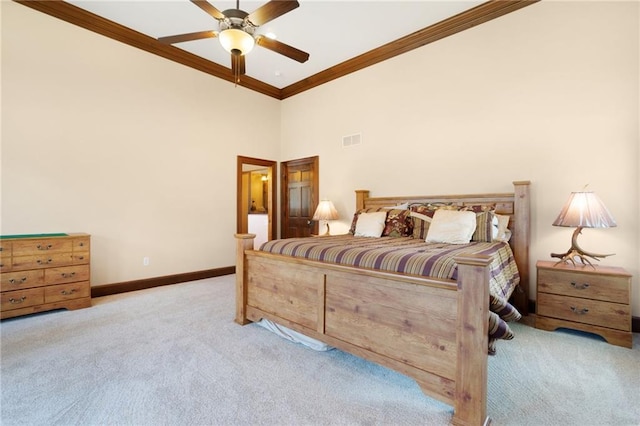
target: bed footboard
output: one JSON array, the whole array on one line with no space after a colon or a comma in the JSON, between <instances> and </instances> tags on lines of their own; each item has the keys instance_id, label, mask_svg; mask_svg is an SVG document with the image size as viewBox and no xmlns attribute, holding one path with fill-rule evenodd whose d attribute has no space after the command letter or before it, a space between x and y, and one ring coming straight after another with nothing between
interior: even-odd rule
<instances>
[{"instance_id":1,"label":"bed footboard","mask_svg":"<svg viewBox=\"0 0 640 426\"><path fill-rule=\"evenodd\" d=\"M253 234L237 234L236 293L236 322L242 324L266 318L345 351L385 366L412 377L425 393L454 407L453 425L480 425L486 423L488 322L489 310L489 258L485 256L458 257L458 282L346 267L267 253L253 250Z\"/></svg>"}]
</instances>

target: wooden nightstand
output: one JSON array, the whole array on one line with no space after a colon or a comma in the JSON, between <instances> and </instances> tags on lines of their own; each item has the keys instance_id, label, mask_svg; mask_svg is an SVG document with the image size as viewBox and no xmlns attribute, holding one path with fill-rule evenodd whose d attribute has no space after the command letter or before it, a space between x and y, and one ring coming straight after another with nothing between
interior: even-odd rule
<instances>
[{"instance_id":1,"label":"wooden nightstand","mask_svg":"<svg viewBox=\"0 0 640 426\"><path fill-rule=\"evenodd\" d=\"M536 265L537 273L536 328L550 331L562 327L589 332L603 336L610 344L632 348L630 295L631 283L631 275L622 268L599 266L575 266L547 261L538 261Z\"/></svg>"}]
</instances>

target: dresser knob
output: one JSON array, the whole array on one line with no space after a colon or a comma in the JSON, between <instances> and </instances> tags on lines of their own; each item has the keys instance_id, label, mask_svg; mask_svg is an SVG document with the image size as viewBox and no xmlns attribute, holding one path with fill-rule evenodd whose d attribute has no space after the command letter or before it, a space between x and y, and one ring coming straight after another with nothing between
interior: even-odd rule
<instances>
[{"instance_id":1,"label":"dresser knob","mask_svg":"<svg viewBox=\"0 0 640 426\"><path fill-rule=\"evenodd\" d=\"M19 299L10 298L9 301L12 304L18 304L24 302L26 300L26 296L23 296Z\"/></svg>"},{"instance_id":2,"label":"dresser knob","mask_svg":"<svg viewBox=\"0 0 640 426\"><path fill-rule=\"evenodd\" d=\"M70 291L62 290L61 293L63 295L71 295L75 293L76 291L76 289L71 289Z\"/></svg>"},{"instance_id":3,"label":"dresser knob","mask_svg":"<svg viewBox=\"0 0 640 426\"><path fill-rule=\"evenodd\" d=\"M571 282L571 286L576 289L579 290L583 290L589 288L590 285L586 283L584 283L580 285L576 284L575 282Z\"/></svg>"},{"instance_id":4,"label":"dresser knob","mask_svg":"<svg viewBox=\"0 0 640 426\"><path fill-rule=\"evenodd\" d=\"M71 277L75 276L75 272L71 272L70 274L64 273L61 274L63 278Z\"/></svg>"},{"instance_id":5,"label":"dresser knob","mask_svg":"<svg viewBox=\"0 0 640 426\"><path fill-rule=\"evenodd\" d=\"M52 248L52 245L50 244L45 246L39 245L37 245L37 249L40 250L48 250Z\"/></svg>"},{"instance_id":6,"label":"dresser knob","mask_svg":"<svg viewBox=\"0 0 640 426\"><path fill-rule=\"evenodd\" d=\"M572 312L578 315L583 315L588 313L590 311L586 308L580 309L578 309L572 305L570 308Z\"/></svg>"}]
</instances>

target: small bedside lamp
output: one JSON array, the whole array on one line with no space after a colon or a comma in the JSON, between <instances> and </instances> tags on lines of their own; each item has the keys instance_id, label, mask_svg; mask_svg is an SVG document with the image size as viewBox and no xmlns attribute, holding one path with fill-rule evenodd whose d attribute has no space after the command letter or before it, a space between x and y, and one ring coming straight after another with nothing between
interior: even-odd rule
<instances>
[{"instance_id":1,"label":"small bedside lamp","mask_svg":"<svg viewBox=\"0 0 640 426\"><path fill-rule=\"evenodd\" d=\"M339 215L332 202L328 200L322 200L319 204L313 216L312 220L317 221L323 220L327 221L326 226L326 231L323 235L330 235L330 229L328 221L331 220L335 220L339 218Z\"/></svg>"},{"instance_id":2,"label":"small bedside lamp","mask_svg":"<svg viewBox=\"0 0 640 426\"><path fill-rule=\"evenodd\" d=\"M584 251L578 246L577 239L583 228L605 228L617 226L615 220L600 199L592 192L572 192L567 202L553 224L555 226L572 227L576 227L572 237L572 244L570 249L565 253L557 254L552 252L551 256L560 259L556 264L569 261L575 265L575 259L579 259L581 263L593 266L588 258L591 258L598 261L603 258L614 254L597 254Z\"/></svg>"}]
</instances>

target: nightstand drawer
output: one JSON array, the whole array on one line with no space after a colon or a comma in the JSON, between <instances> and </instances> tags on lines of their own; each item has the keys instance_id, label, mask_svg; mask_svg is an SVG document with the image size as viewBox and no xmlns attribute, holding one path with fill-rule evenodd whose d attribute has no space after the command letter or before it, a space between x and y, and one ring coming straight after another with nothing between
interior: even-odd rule
<instances>
[{"instance_id":1,"label":"nightstand drawer","mask_svg":"<svg viewBox=\"0 0 640 426\"><path fill-rule=\"evenodd\" d=\"M626 276L605 275L590 271L587 273L579 271L569 271L558 268L553 270L543 269L538 269L538 291L543 292L582 298L593 299L626 304L630 304L630 278Z\"/></svg>"},{"instance_id":2,"label":"nightstand drawer","mask_svg":"<svg viewBox=\"0 0 640 426\"><path fill-rule=\"evenodd\" d=\"M630 331L630 306L627 304L621 304L543 293L538 293L537 308L538 315L575 322L600 326L623 331Z\"/></svg>"}]
</instances>

